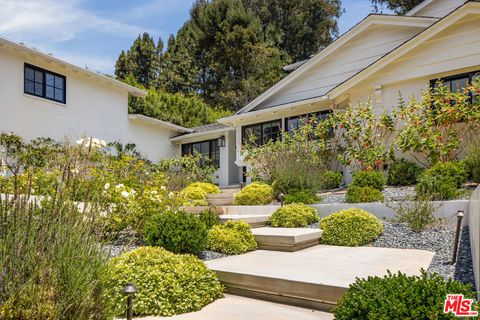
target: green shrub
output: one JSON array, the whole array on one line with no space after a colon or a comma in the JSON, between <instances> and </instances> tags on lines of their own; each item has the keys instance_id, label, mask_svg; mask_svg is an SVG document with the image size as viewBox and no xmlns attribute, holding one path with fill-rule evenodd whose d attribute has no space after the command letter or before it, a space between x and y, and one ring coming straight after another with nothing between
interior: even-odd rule
<instances>
[{"instance_id":1,"label":"green shrub","mask_svg":"<svg viewBox=\"0 0 480 320\"><path fill-rule=\"evenodd\" d=\"M257 182L254 182L244 188L239 192L235 195L235 199L234 204L237 205L265 205L271 203L273 199L273 191L272 187L266 184Z\"/></svg>"},{"instance_id":2,"label":"green shrub","mask_svg":"<svg viewBox=\"0 0 480 320\"><path fill-rule=\"evenodd\" d=\"M458 188L462 187L462 186L467 180L467 172L465 168L465 163L458 161L452 161L448 162L439 162L430 168L425 171L422 177L448 177L452 178L455 182Z\"/></svg>"},{"instance_id":3,"label":"green shrub","mask_svg":"<svg viewBox=\"0 0 480 320\"><path fill-rule=\"evenodd\" d=\"M414 162L401 158L396 160L389 166L388 177L388 184L395 186L404 186L413 185L417 183L420 174L422 173L423 169Z\"/></svg>"},{"instance_id":4,"label":"green shrub","mask_svg":"<svg viewBox=\"0 0 480 320\"><path fill-rule=\"evenodd\" d=\"M453 178L446 176L441 177L436 176L424 175L420 179L415 189L417 199L439 200L450 200L456 198L459 194L458 190L457 185Z\"/></svg>"},{"instance_id":5,"label":"green shrub","mask_svg":"<svg viewBox=\"0 0 480 320\"><path fill-rule=\"evenodd\" d=\"M342 185L343 181L343 176L342 172L336 171L327 171L323 173L321 180L321 185L322 189L327 190L335 189L340 187Z\"/></svg>"},{"instance_id":6,"label":"green shrub","mask_svg":"<svg viewBox=\"0 0 480 320\"><path fill-rule=\"evenodd\" d=\"M270 216L269 220L271 227L279 227L292 228L305 227L319 220L317 211L313 208L301 203L292 203L284 206L278 209Z\"/></svg>"},{"instance_id":7,"label":"green shrub","mask_svg":"<svg viewBox=\"0 0 480 320\"><path fill-rule=\"evenodd\" d=\"M366 170L362 171L358 171L353 174L353 180L351 184L358 187L368 187L376 189L382 191L386 181L386 180L382 172L378 171L370 170Z\"/></svg>"},{"instance_id":8,"label":"green shrub","mask_svg":"<svg viewBox=\"0 0 480 320\"><path fill-rule=\"evenodd\" d=\"M472 181L476 183L480 183L480 143L478 142L474 142L474 144L469 147L467 155L464 160L465 169L466 169L468 176L468 178Z\"/></svg>"},{"instance_id":9,"label":"green shrub","mask_svg":"<svg viewBox=\"0 0 480 320\"><path fill-rule=\"evenodd\" d=\"M170 316L199 310L208 304L221 297L223 289L214 272L208 269L202 261L192 255L176 255L161 248L147 247L142 247L114 258L110 261L108 270L104 282L107 292L107 296L115 306L115 314L124 316L126 301L123 289L126 284L132 282L138 290L133 301L133 311L135 315L147 315Z\"/></svg>"},{"instance_id":10,"label":"green shrub","mask_svg":"<svg viewBox=\"0 0 480 320\"><path fill-rule=\"evenodd\" d=\"M217 186L211 183L203 182L195 182L186 187L189 188L197 188L203 191L207 194L217 194L221 192L220 188Z\"/></svg>"},{"instance_id":11,"label":"green shrub","mask_svg":"<svg viewBox=\"0 0 480 320\"><path fill-rule=\"evenodd\" d=\"M323 231L321 242L325 244L343 246L359 246L367 244L379 237L383 232L383 225L380 220L373 215L364 210L355 208L345 210L341 210L322 219L321 218L320 227Z\"/></svg>"},{"instance_id":12,"label":"green shrub","mask_svg":"<svg viewBox=\"0 0 480 320\"><path fill-rule=\"evenodd\" d=\"M396 215L393 222L406 223L410 226L410 228L416 232L420 232L424 230L433 223L437 221L434 215L435 208L431 202L427 199L418 199L411 204L413 205L405 205L401 204L397 209Z\"/></svg>"},{"instance_id":13,"label":"green shrub","mask_svg":"<svg viewBox=\"0 0 480 320\"><path fill-rule=\"evenodd\" d=\"M255 250L257 246L252 233L250 225L242 221L228 221L224 224L214 226L208 233L208 241L207 248L210 250L227 254L233 254L235 255L244 253Z\"/></svg>"},{"instance_id":14,"label":"green shrub","mask_svg":"<svg viewBox=\"0 0 480 320\"><path fill-rule=\"evenodd\" d=\"M220 224L220 219L218 214L211 208L208 209L203 211L199 214L199 218L205 225L207 229L208 230L209 230L214 226Z\"/></svg>"},{"instance_id":15,"label":"green shrub","mask_svg":"<svg viewBox=\"0 0 480 320\"><path fill-rule=\"evenodd\" d=\"M382 191L367 186L365 187L360 187L353 185L349 185L347 189L346 202L351 203L366 203L382 201L384 200L384 197Z\"/></svg>"},{"instance_id":16,"label":"green shrub","mask_svg":"<svg viewBox=\"0 0 480 320\"><path fill-rule=\"evenodd\" d=\"M284 204L297 203L312 204L320 202L319 198L313 190L302 190L298 191L295 191L291 193L286 195L285 197Z\"/></svg>"},{"instance_id":17,"label":"green shrub","mask_svg":"<svg viewBox=\"0 0 480 320\"><path fill-rule=\"evenodd\" d=\"M196 215L182 211L175 212L173 211L168 211L153 215L146 224L144 232L144 239L147 244L153 246L159 246L175 253L189 253L196 254L205 249L207 233L206 225Z\"/></svg>"},{"instance_id":18,"label":"green shrub","mask_svg":"<svg viewBox=\"0 0 480 320\"><path fill-rule=\"evenodd\" d=\"M208 191L204 188L202 188L198 185L191 184L185 188L180 192L180 196L184 198L184 203L182 203L186 206L206 206L209 204L206 200Z\"/></svg>"},{"instance_id":19,"label":"green shrub","mask_svg":"<svg viewBox=\"0 0 480 320\"><path fill-rule=\"evenodd\" d=\"M402 273L394 274L389 273L382 278L376 276L365 279L357 279L349 288L332 311L336 320L366 319L457 319L451 314L443 314L444 302L447 294L463 294L465 298L474 299L475 295L470 285L450 279L446 280L437 274L429 275L423 270L421 276L408 276Z\"/></svg>"}]
</instances>

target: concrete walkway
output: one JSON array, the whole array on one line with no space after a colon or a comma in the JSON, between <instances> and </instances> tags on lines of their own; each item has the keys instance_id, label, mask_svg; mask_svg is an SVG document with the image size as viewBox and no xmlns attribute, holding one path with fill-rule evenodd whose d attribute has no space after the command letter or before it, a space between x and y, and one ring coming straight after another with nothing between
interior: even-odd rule
<instances>
[{"instance_id":1,"label":"concrete walkway","mask_svg":"<svg viewBox=\"0 0 480 320\"><path fill-rule=\"evenodd\" d=\"M171 317L152 317L136 318L134 319L151 320L169 319L176 320L266 320L270 319L275 320L333 320L333 315L329 313L295 307L269 302L231 295L226 294L224 298L217 300L200 311Z\"/></svg>"}]
</instances>

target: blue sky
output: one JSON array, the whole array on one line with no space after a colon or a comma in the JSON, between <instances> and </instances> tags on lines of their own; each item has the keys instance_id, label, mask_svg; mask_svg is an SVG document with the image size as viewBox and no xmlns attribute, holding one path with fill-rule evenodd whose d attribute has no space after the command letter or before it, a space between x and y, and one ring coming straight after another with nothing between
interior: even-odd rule
<instances>
[{"instance_id":1,"label":"blue sky","mask_svg":"<svg viewBox=\"0 0 480 320\"><path fill-rule=\"evenodd\" d=\"M0 0L0 36L35 47L80 66L87 66L91 69L105 73L113 73L115 60L122 49L127 49L139 33L147 31L156 38L162 37L165 43L170 33L174 34L188 18L191 5L193 0L42 0ZM340 32L343 33L371 12L372 7L369 0L342 0L345 12L339 21Z\"/></svg>"}]
</instances>

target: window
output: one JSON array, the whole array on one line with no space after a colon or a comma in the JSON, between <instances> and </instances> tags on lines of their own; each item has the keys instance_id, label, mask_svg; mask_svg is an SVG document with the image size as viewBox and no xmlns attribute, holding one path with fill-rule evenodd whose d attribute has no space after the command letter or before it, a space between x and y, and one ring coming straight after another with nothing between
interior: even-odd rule
<instances>
[{"instance_id":1,"label":"window","mask_svg":"<svg viewBox=\"0 0 480 320\"><path fill-rule=\"evenodd\" d=\"M468 73L447 77L438 79L430 80L430 86L435 89L438 85L438 81L442 82L444 86L450 90L450 92L457 92L461 91L465 88L475 80L480 78L480 71ZM472 99L477 99L478 94L472 94ZM451 104L455 104L454 100Z\"/></svg>"},{"instance_id":2,"label":"window","mask_svg":"<svg viewBox=\"0 0 480 320\"><path fill-rule=\"evenodd\" d=\"M317 121L320 121L325 119L329 116L332 111L331 110L328 110L324 111L313 113L298 116L292 117L285 119L285 127L287 132L289 132L299 128L304 124L314 119Z\"/></svg>"},{"instance_id":3,"label":"window","mask_svg":"<svg viewBox=\"0 0 480 320\"><path fill-rule=\"evenodd\" d=\"M24 69L24 93L63 103L66 103L65 87L66 79L64 76L39 68L31 65L25 64Z\"/></svg>"},{"instance_id":4,"label":"window","mask_svg":"<svg viewBox=\"0 0 480 320\"><path fill-rule=\"evenodd\" d=\"M186 144L182 144L182 156L189 155L199 154L203 156L200 160L200 166L204 166L208 163L217 168L221 167L220 166L220 149L218 143L218 139L211 140L198 142Z\"/></svg>"},{"instance_id":5,"label":"window","mask_svg":"<svg viewBox=\"0 0 480 320\"><path fill-rule=\"evenodd\" d=\"M246 126L242 128L242 139L244 143L249 141L250 137L253 135L254 139L254 143L258 146L260 146L266 143L270 140L275 141L281 137L281 130L282 132L281 124L281 120L275 120L277 121L268 122Z\"/></svg>"}]
</instances>

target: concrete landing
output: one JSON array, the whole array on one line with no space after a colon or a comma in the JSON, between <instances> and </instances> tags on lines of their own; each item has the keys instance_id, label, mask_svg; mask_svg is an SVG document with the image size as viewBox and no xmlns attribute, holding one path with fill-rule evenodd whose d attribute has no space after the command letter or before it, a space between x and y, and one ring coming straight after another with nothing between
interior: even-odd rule
<instances>
[{"instance_id":1,"label":"concrete landing","mask_svg":"<svg viewBox=\"0 0 480 320\"><path fill-rule=\"evenodd\" d=\"M258 300L251 299L243 297L226 294L224 298L217 300L199 311L171 317L154 317L136 318L134 319L151 320L169 319L176 320L264 320L268 319L283 320L292 320L296 319L303 320L333 320L333 315L329 313L284 305Z\"/></svg>"},{"instance_id":2,"label":"concrete landing","mask_svg":"<svg viewBox=\"0 0 480 320\"><path fill-rule=\"evenodd\" d=\"M321 229L301 228L276 228L265 227L261 228L258 228L251 230L258 245L258 249L267 250L292 252L300 250L317 245L318 245L322 234Z\"/></svg>"},{"instance_id":3,"label":"concrete landing","mask_svg":"<svg viewBox=\"0 0 480 320\"><path fill-rule=\"evenodd\" d=\"M269 215L220 215L220 223L224 223L230 220L237 221L241 220L247 223L253 228L257 228L266 226L269 219Z\"/></svg>"},{"instance_id":4,"label":"concrete landing","mask_svg":"<svg viewBox=\"0 0 480 320\"><path fill-rule=\"evenodd\" d=\"M231 256L206 262L209 268L215 271L220 279L224 284L228 293L321 310L330 310L336 303L356 277L383 276L389 270L394 273L399 271L412 275L419 275L421 268L427 269L435 253L423 250L364 247L342 247L319 245L295 252L280 252L260 250L237 256Z\"/></svg>"}]
</instances>

